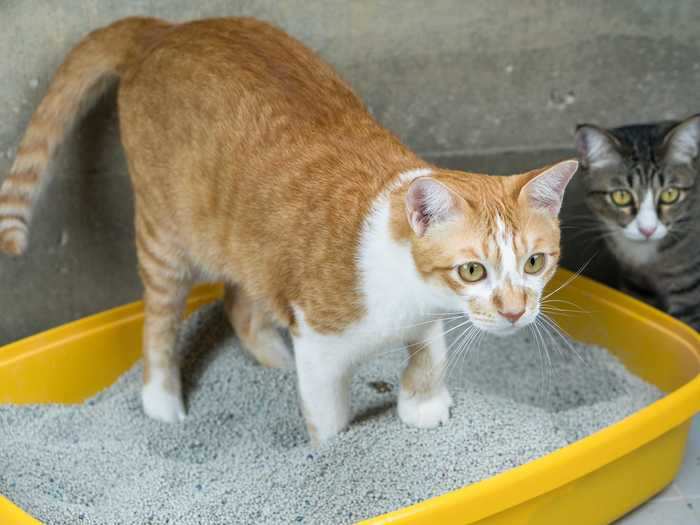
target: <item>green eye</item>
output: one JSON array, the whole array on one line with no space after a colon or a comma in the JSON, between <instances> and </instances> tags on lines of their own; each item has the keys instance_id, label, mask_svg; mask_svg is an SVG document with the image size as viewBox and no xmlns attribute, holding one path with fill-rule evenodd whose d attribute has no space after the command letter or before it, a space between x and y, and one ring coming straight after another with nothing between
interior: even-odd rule
<instances>
[{"instance_id":1,"label":"green eye","mask_svg":"<svg viewBox=\"0 0 700 525\"><path fill-rule=\"evenodd\" d=\"M680 197L680 193L679 189L671 187L664 190L660 193L659 199L661 203L666 204L672 204L676 202Z\"/></svg>"},{"instance_id":2,"label":"green eye","mask_svg":"<svg viewBox=\"0 0 700 525\"><path fill-rule=\"evenodd\" d=\"M471 262L460 265L458 269L458 273L463 280L471 283L479 281L486 277L486 271L485 267L481 264L476 262Z\"/></svg>"},{"instance_id":3,"label":"green eye","mask_svg":"<svg viewBox=\"0 0 700 525\"><path fill-rule=\"evenodd\" d=\"M544 266L545 260L545 255L542 253L538 253L530 256L525 264L524 271L529 274L536 274L540 272Z\"/></svg>"},{"instance_id":4,"label":"green eye","mask_svg":"<svg viewBox=\"0 0 700 525\"><path fill-rule=\"evenodd\" d=\"M611 192L610 196L613 203L618 206L622 207L630 205L632 201L632 195L629 191L625 190L616 190Z\"/></svg>"}]
</instances>

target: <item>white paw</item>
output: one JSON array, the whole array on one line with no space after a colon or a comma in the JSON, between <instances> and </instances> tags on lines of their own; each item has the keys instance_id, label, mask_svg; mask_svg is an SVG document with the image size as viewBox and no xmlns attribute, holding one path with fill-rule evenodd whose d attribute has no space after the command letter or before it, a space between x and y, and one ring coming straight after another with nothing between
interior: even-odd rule
<instances>
[{"instance_id":1,"label":"white paw","mask_svg":"<svg viewBox=\"0 0 700 525\"><path fill-rule=\"evenodd\" d=\"M185 418L185 410L183 402L180 395L166 390L161 384L151 381L142 388L142 403L144 411L150 418L164 422L171 423L182 422Z\"/></svg>"},{"instance_id":2,"label":"white paw","mask_svg":"<svg viewBox=\"0 0 700 525\"><path fill-rule=\"evenodd\" d=\"M444 386L435 393L429 396L420 396L416 394L411 395L403 390L400 391L398 402L398 413L401 420L407 425L422 428L434 428L441 424L446 424L449 419L450 414L449 410L453 403L450 394Z\"/></svg>"},{"instance_id":3,"label":"white paw","mask_svg":"<svg viewBox=\"0 0 700 525\"><path fill-rule=\"evenodd\" d=\"M341 405L334 411L325 411L320 418L313 420L306 404L302 400L301 405L302 411L311 443L313 447L318 447L344 430L349 425L350 417L350 413L349 408ZM319 408L324 409L329 407L317 406L316 414L320 414Z\"/></svg>"}]
</instances>

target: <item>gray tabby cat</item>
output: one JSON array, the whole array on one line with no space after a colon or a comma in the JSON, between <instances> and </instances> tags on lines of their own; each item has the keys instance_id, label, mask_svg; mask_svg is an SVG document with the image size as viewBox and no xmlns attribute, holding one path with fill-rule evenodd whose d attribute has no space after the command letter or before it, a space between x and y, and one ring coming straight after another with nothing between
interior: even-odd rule
<instances>
[{"instance_id":1,"label":"gray tabby cat","mask_svg":"<svg viewBox=\"0 0 700 525\"><path fill-rule=\"evenodd\" d=\"M621 265L623 289L662 309L700 331L700 187L698 183L700 128L700 114L682 121L628 126L606 129L587 124L577 127L576 143L581 161L580 178L586 190L586 203L603 229L602 237Z\"/></svg>"}]
</instances>

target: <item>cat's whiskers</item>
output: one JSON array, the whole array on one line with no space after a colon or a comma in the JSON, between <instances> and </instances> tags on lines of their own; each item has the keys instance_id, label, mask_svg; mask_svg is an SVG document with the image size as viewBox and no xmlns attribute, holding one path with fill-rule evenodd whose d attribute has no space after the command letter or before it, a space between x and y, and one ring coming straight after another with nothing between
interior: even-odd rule
<instances>
[{"instance_id":1,"label":"cat's whiskers","mask_svg":"<svg viewBox=\"0 0 700 525\"><path fill-rule=\"evenodd\" d=\"M589 223L587 224L582 224L570 227L582 232L599 231L610 231L609 227L603 224L599 223Z\"/></svg>"},{"instance_id":2,"label":"cat's whiskers","mask_svg":"<svg viewBox=\"0 0 700 525\"><path fill-rule=\"evenodd\" d=\"M596 228L580 229L574 234L570 236L568 240L571 242L580 238L585 235L590 236L587 240L588 242L605 239L614 236L619 233L615 231L601 227L600 228Z\"/></svg>"},{"instance_id":3,"label":"cat's whiskers","mask_svg":"<svg viewBox=\"0 0 700 525\"><path fill-rule=\"evenodd\" d=\"M542 297L541 302L549 298L553 295L561 290L572 282L581 275L581 274L590 263L597 255L597 252L591 256L577 271L562 284L553 291Z\"/></svg>"},{"instance_id":4,"label":"cat's whiskers","mask_svg":"<svg viewBox=\"0 0 700 525\"><path fill-rule=\"evenodd\" d=\"M420 341L405 345L406 350L409 355L400 363L400 367L402 368L407 364L409 360L420 352L428 348L427 342L428 338ZM462 337L464 333L473 327L473 326L467 326L462 334L460 334L456 340ZM449 351L451 347L456 343L453 341L448 348L446 353L449 355ZM418 346L417 350L411 351L410 348L416 346ZM437 339L439 336L435 336L429 339ZM444 337L446 332L444 332L439 335ZM432 372L432 368L435 365L431 365L431 374Z\"/></svg>"},{"instance_id":5,"label":"cat's whiskers","mask_svg":"<svg viewBox=\"0 0 700 525\"><path fill-rule=\"evenodd\" d=\"M588 311L569 301L549 299L540 303L540 311L557 315L576 314L584 314L589 315L593 312ZM558 306L561 302L566 307Z\"/></svg>"},{"instance_id":6,"label":"cat's whiskers","mask_svg":"<svg viewBox=\"0 0 700 525\"><path fill-rule=\"evenodd\" d=\"M540 390L544 389L544 381L545 383L544 374L544 361L538 335L536 331L536 323L533 323L528 326L536 346L538 353L538 360L540 364ZM540 396L543 393L540 391Z\"/></svg>"},{"instance_id":7,"label":"cat's whiskers","mask_svg":"<svg viewBox=\"0 0 700 525\"><path fill-rule=\"evenodd\" d=\"M453 331L471 323L471 321L467 318L464 322L460 323L455 326L441 332L441 333L410 343L405 343L393 348L377 353L373 354L373 358L379 358L399 351L408 350L413 347L418 346L419 348L416 353L420 351L428 345L426 344L445 336ZM433 322L440 321L438 320Z\"/></svg>"},{"instance_id":8,"label":"cat's whiskers","mask_svg":"<svg viewBox=\"0 0 700 525\"><path fill-rule=\"evenodd\" d=\"M582 224L600 225L604 223L595 217L587 216L578 216L576 217L571 217L565 218L560 220L560 226L562 225L566 227L575 227Z\"/></svg>"},{"instance_id":9,"label":"cat's whiskers","mask_svg":"<svg viewBox=\"0 0 700 525\"><path fill-rule=\"evenodd\" d=\"M458 362L461 362L460 357L463 353L468 353L473 346L474 342L482 331L471 325L460 337L462 341L457 350L450 355L448 354L448 359L440 373L434 380L436 383L441 382L447 382L450 373L455 367Z\"/></svg>"},{"instance_id":10,"label":"cat's whiskers","mask_svg":"<svg viewBox=\"0 0 700 525\"><path fill-rule=\"evenodd\" d=\"M556 350L558 355L563 358L565 357L565 354L561 347L557 342L551 331L543 321L541 318L536 321L540 325L543 331L544 335L546 335L552 346Z\"/></svg>"},{"instance_id":11,"label":"cat's whiskers","mask_svg":"<svg viewBox=\"0 0 700 525\"><path fill-rule=\"evenodd\" d=\"M486 332L482 330L478 330L473 341L471 342L469 347L464 351L461 354L460 362L458 366L462 368L466 367L466 366L471 355L476 353L480 347L481 342L485 336Z\"/></svg>"},{"instance_id":12,"label":"cat's whiskers","mask_svg":"<svg viewBox=\"0 0 700 525\"><path fill-rule=\"evenodd\" d=\"M559 303L567 305L567 306L575 308L583 313L592 313L585 310L575 303L571 301L560 299L547 299L545 300L541 300L540 303L542 305L550 305L555 303Z\"/></svg>"},{"instance_id":13,"label":"cat's whiskers","mask_svg":"<svg viewBox=\"0 0 700 525\"><path fill-rule=\"evenodd\" d=\"M468 341L478 329L473 325L465 329L448 347L446 355L446 362L442 366L438 379L441 379L454 356L458 354L464 343L467 343ZM431 374L434 372L434 368L440 364L434 362ZM456 351L451 350L455 347L457 347ZM436 378L434 382L438 382Z\"/></svg>"},{"instance_id":14,"label":"cat's whiskers","mask_svg":"<svg viewBox=\"0 0 700 525\"><path fill-rule=\"evenodd\" d=\"M570 336L555 322L548 316L545 313L541 313L538 317L542 322L542 326L548 327L554 334L558 336L561 340L574 355L580 360L582 364L586 365L586 362L580 354L574 347L570 341Z\"/></svg>"},{"instance_id":15,"label":"cat's whiskers","mask_svg":"<svg viewBox=\"0 0 700 525\"><path fill-rule=\"evenodd\" d=\"M586 361L571 343L571 337L559 326L550 318L546 317L542 317L543 325L549 333L553 341L555 335L559 337L578 359L579 362L584 365L584 370L589 371L591 370L590 363ZM623 389L625 393L629 394L630 390L628 386L625 382L621 382L617 385Z\"/></svg>"},{"instance_id":16,"label":"cat's whiskers","mask_svg":"<svg viewBox=\"0 0 700 525\"><path fill-rule=\"evenodd\" d=\"M541 305L539 310L547 311L555 313L564 313L581 314L585 314L589 315L592 313L580 309L576 309L564 308L552 305Z\"/></svg>"},{"instance_id":17,"label":"cat's whiskers","mask_svg":"<svg viewBox=\"0 0 700 525\"><path fill-rule=\"evenodd\" d=\"M568 221L566 222L560 223L560 229L578 229L582 227L605 227L599 220L590 218L587 220Z\"/></svg>"},{"instance_id":18,"label":"cat's whiskers","mask_svg":"<svg viewBox=\"0 0 700 525\"><path fill-rule=\"evenodd\" d=\"M422 321L417 323L406 325L399 327L400 330L404 330L406 329L413 328L430 324L441 321L449 321L459 319L466 316L462 313L461 314L448 316L439 317L432 319Z\"/></svg>"},{"instance_id":19,"label":"cat's whiskers","mask_svg":"<svg viewBox=\"0 0 700 525\"><path fill-rule=\"evenodd\" d=\"M565 317L573 317L575 316L571 313L566 313L566 311L560 310L553 310L544 308L540 308L541 311L550 315ZM576 312L570 311L576 314L580 314L580 312Z\"/></svg>"},{"instance_id":20,"label":"cat's whiskers","mask_svg":"<svg viewBox=\"0 0 700 525\"><path fill-rule=\"evenodd\" d=\"M582 219L589 219L593 218L590 213L591 212L585 211L580 212L582 213L571 213L571 210L561 216L560 221L565 222L569 222L573 220Z\"/></svg>"},{"instance_id":21,"label":"cat's whiskers","mask_svg":"<svg viewBox=\"0 0 700 525\"><path fill-rule=\"evenodd\" d=\"M595 241L605 240L607 239L619 237L622 233L615 231L603 231L605 232L601 232L587 240L590 241L588 242Z\"/></svg>"},{"instance_id":22,"label":"cat's whiskers","mask_svg":"<svg viewBox=\"0 0 700 525\"><path fill-rule=\"evenodd\" d=\"M539 345L542 351L544 372L544 385L545 393L544 400L548 400L552 389L552 383L553 365L550 353L544 337L543 331L544 331L537 319L533 324L535 332L539 338Z\"/></svg>"}]
</instances>

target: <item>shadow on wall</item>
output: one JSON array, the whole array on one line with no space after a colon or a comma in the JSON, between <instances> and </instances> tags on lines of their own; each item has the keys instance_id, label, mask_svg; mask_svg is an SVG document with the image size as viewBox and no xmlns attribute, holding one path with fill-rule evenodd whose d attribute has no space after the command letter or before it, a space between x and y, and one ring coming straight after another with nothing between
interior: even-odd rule
<instances>
[{"instance_id":1,"label":"shadow on wall","mask_svg":"<svg viewBox=\"0 0 700 525\"><path fill-rule=\"evenodd\" d=\"M3 256L0 262L0 345L137 298L141 289L136 270L136 259L133 238L133 198L122 149L119 143L116 109L116 89L112 89L70 134L52 170L55 178L39 205L33 222L28 253L19 259Z\"/></svg>"}]
</instances>

